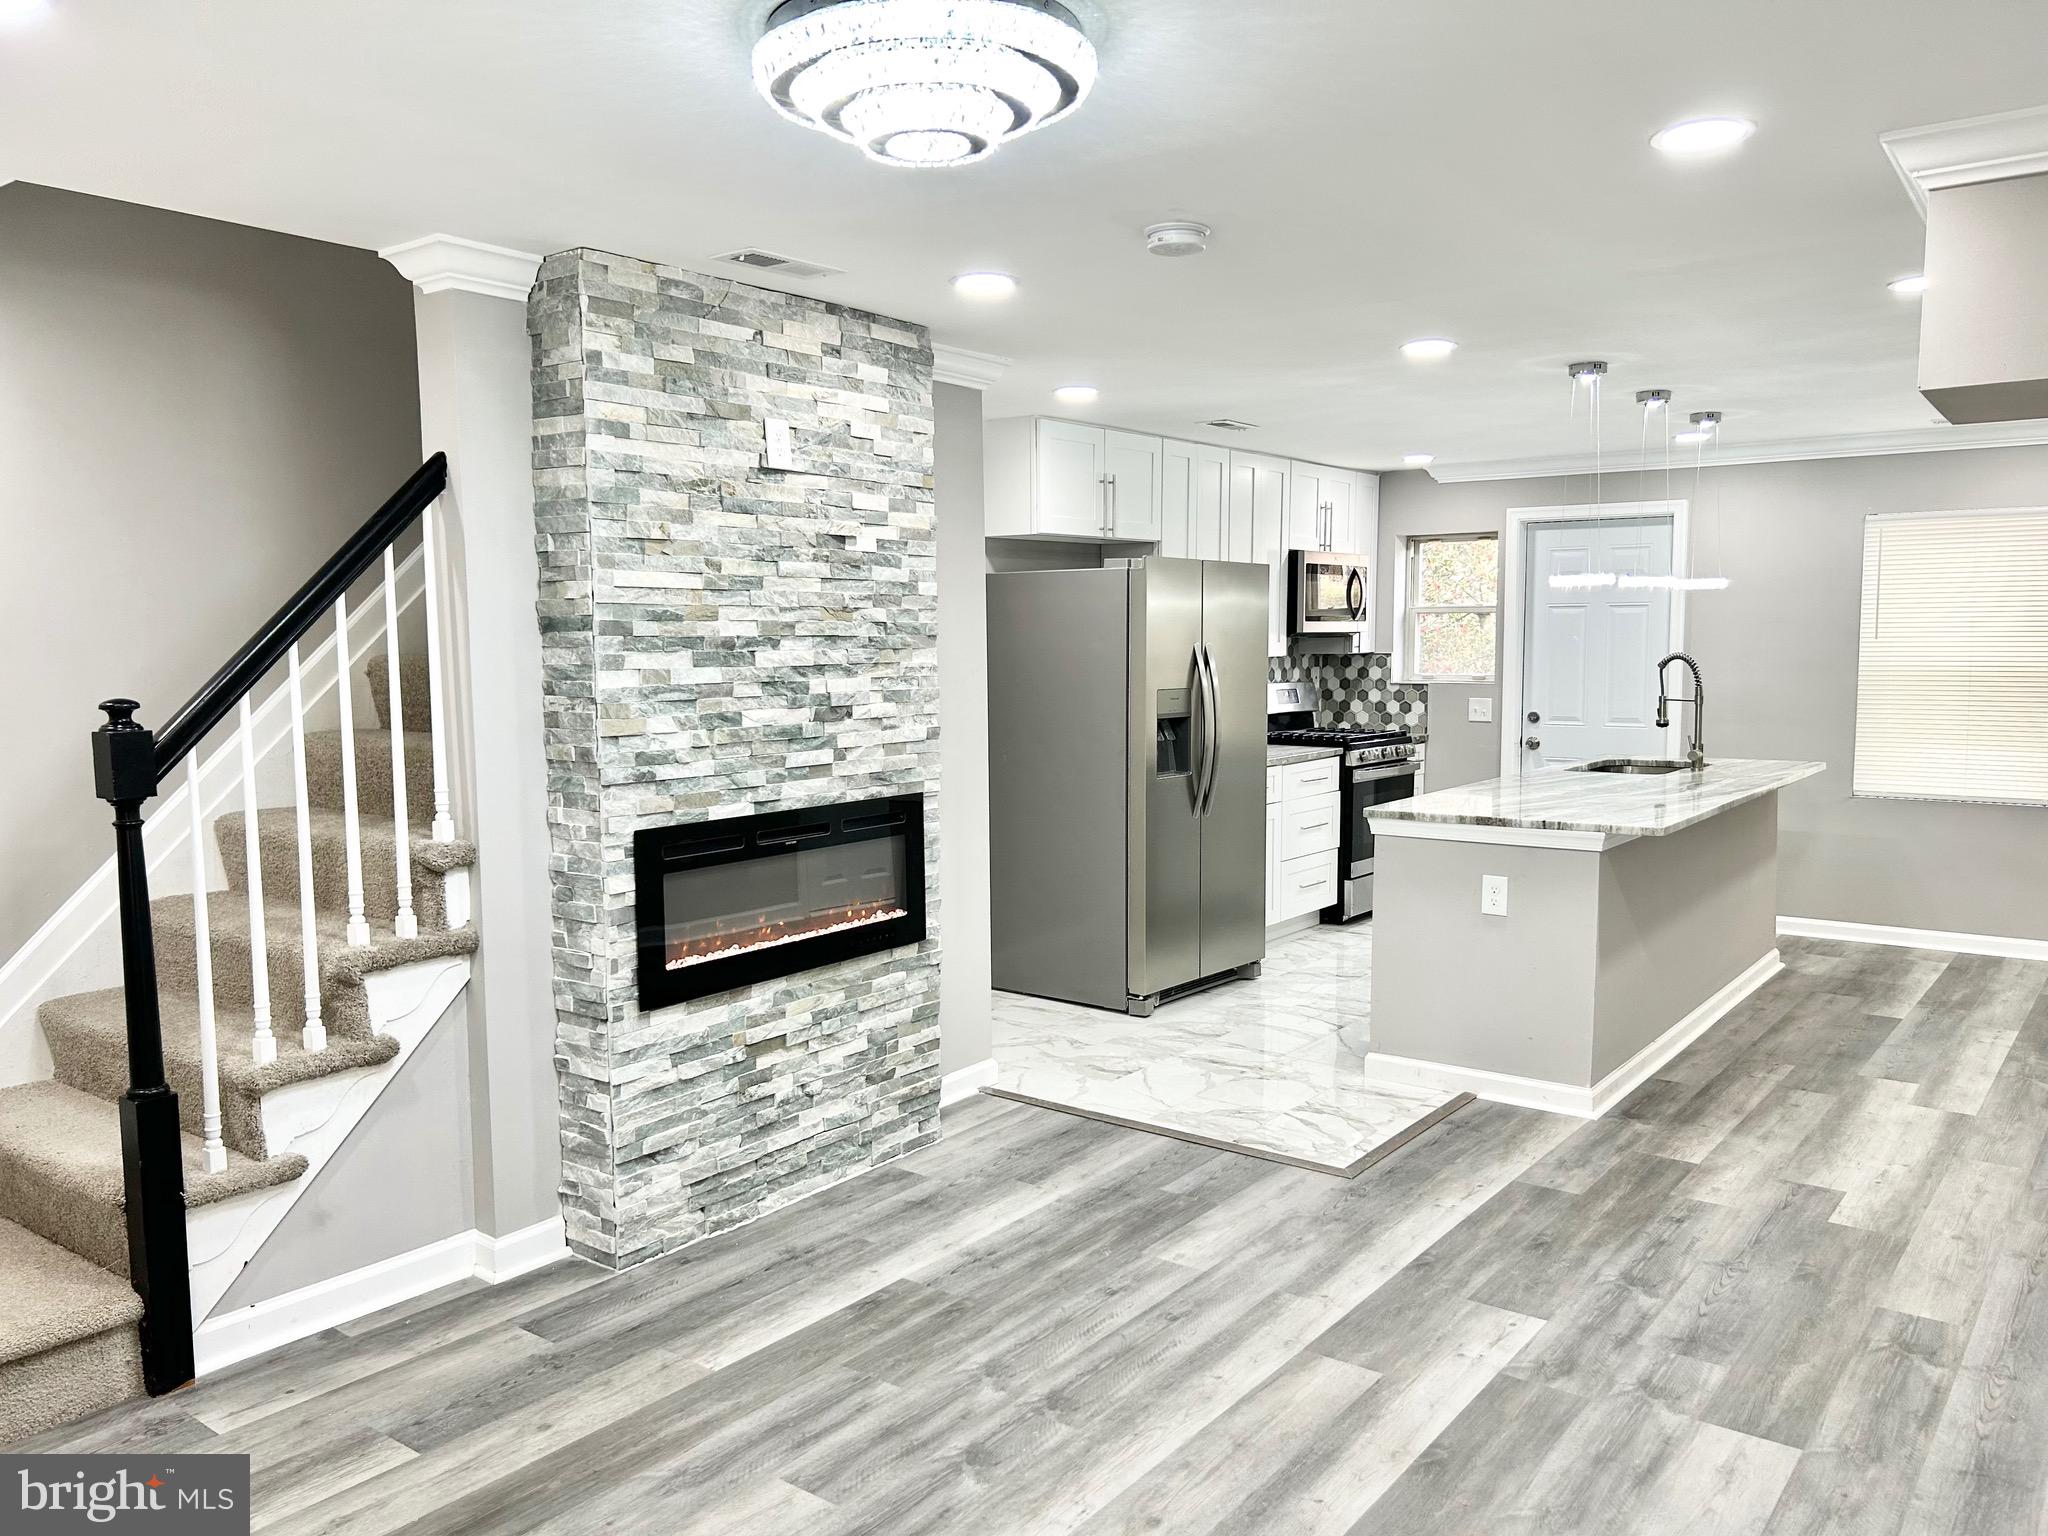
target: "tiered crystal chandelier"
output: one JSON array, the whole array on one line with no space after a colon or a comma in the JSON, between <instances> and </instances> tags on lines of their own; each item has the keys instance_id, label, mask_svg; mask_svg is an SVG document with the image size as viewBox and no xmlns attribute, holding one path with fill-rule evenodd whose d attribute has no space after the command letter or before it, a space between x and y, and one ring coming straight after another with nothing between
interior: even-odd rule
<instances>
[{"instance_id":1,"label":"tiered crystal chandelier","mask_svg":"<svg viewBox=\"0 0 2048 1536\"><path fill-rule=\"evenodd\" d=\"M1054 0L786 0L774 10L752 56L756 85L776 109L794 121L857 145L870 158L886 164L917 167L967 164L988 157L1002 142L1065 116L1083 100L1096 78L1096 53L1072 12Z\"/></svg>"}]
</instances>

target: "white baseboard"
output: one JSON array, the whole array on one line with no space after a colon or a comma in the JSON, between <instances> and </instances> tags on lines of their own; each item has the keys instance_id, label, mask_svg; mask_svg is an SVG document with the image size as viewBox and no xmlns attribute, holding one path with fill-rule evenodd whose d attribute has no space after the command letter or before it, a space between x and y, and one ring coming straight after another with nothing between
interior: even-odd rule
<instances>
[{"instance_id":1,"label":"white baseboard","mask_svg":"<svg viewBox=\"0 0 2048 1536\"><path fill-rule=\"evenodd\" d=\"M1657 1072L1784 967L1778 952L1774 948L1599 1082L1588 1087L1374 1052L1364 1059L1369 1074L1412 1085L1450 1092L1468 1092L1486 1100L1591 1119L1599 1118Z\"/></svg>"},{"instance_id":2,"label":"white baseboard","mask_svg":"<svg viewBox=\"0 0 2048 1536\"><path fill-rule=\"evenodd\" d=\"M2048 940L1932 930L1780 915L1775 926L1779 935L1924 949L2028 960L2048 960Z\"/></svg>"},{"instance_id":3,"label":"white baseboard","mask_svg":"<svg viewBox=\"0 0 2048 1536\"><path fill-rule=\"evenodd\" d=\"M560 1215L500 1238L472 1230L235 1311L207 1319L194 1334L197 1375L204 1377L239 1362L470 1277L498 1284L568 1256Z\"/></svg>"},{"instance_id":4,"label":"white baseboard","mask_svg":"<svg viewBox=\"0 0 2048 1536\"><path fill-rule=\"evenodd\" d=\"M985 1087L993 1086L997 1080L997 1063L991 1058L947 1074L942 1078L940 1102L942 1108L970 1097Z\"/></svg>"}]
</instances>

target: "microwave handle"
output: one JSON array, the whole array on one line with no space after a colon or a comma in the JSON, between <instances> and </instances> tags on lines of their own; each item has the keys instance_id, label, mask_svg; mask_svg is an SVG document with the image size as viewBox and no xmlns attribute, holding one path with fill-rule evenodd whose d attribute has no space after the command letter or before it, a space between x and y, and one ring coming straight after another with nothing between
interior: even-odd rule
<instances>
[{"instance_id":1,"label":"microwave handle","mask_svg":"<svg viewBox=\"0 0 2048 1536\"><path fill-rule=\"evenodd\" d=\"M1346 588L1346 600L1350 608L1353 622L1363 622L1367 598L1365 579L1360 569L1354 566L1349 571Z\"/></svg>"}]
</instances>

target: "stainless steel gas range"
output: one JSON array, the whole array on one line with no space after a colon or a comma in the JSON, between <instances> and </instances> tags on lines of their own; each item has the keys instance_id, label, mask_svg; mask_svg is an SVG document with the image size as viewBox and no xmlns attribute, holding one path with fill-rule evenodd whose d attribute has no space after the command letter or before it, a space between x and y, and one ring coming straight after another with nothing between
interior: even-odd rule
<instances>
[{"instance_id":1,"label":"stainless steel gas range","mask_svg":"<svg viewBox=\"0 0 2048 1536\"><path fill-rule=\"evenodd\" d=\"M1346 729L1317 726L1306 686L1299 684L1270 684L1269 689L1268 742L1272 744L1319 746L1338 748L1342 760L1338 900L1321 912L1324 923L1347 923L1369 915L1373 909L1374 841L1368 818L1374 807L1414 796L1417 767L1413 737L1404 729Z\"/></svg>"}]
</instances>

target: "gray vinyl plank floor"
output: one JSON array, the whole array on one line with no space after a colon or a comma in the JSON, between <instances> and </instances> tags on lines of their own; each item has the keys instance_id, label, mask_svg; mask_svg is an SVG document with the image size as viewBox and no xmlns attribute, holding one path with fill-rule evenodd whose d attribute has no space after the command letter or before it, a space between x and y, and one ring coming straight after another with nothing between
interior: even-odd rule
<instances>
[{"instance_id":1,"label":"gray vinyl plank floor","mask_svg":"<svg viewBox=\"0 0 2048 1536\"><path fill-rule=\"evenodd\" d=\"M571 1262L496 1288L459 1287L309 1340L164 1399L129 1405L21 1448L250 1454L257 1530L285 1533L627 1532L911 1536L924 1533L1420 1536L1424 1533L2012 1533L2048 1531L2048 965L1818 941L1787 941L1787 969L1602 1122L1586 1123L1491 1104L1471 1105L1350 1181L990 1097L948 1110L942 1143L743 1228L618 1276Z\"/></svg>"}]
</instances>

